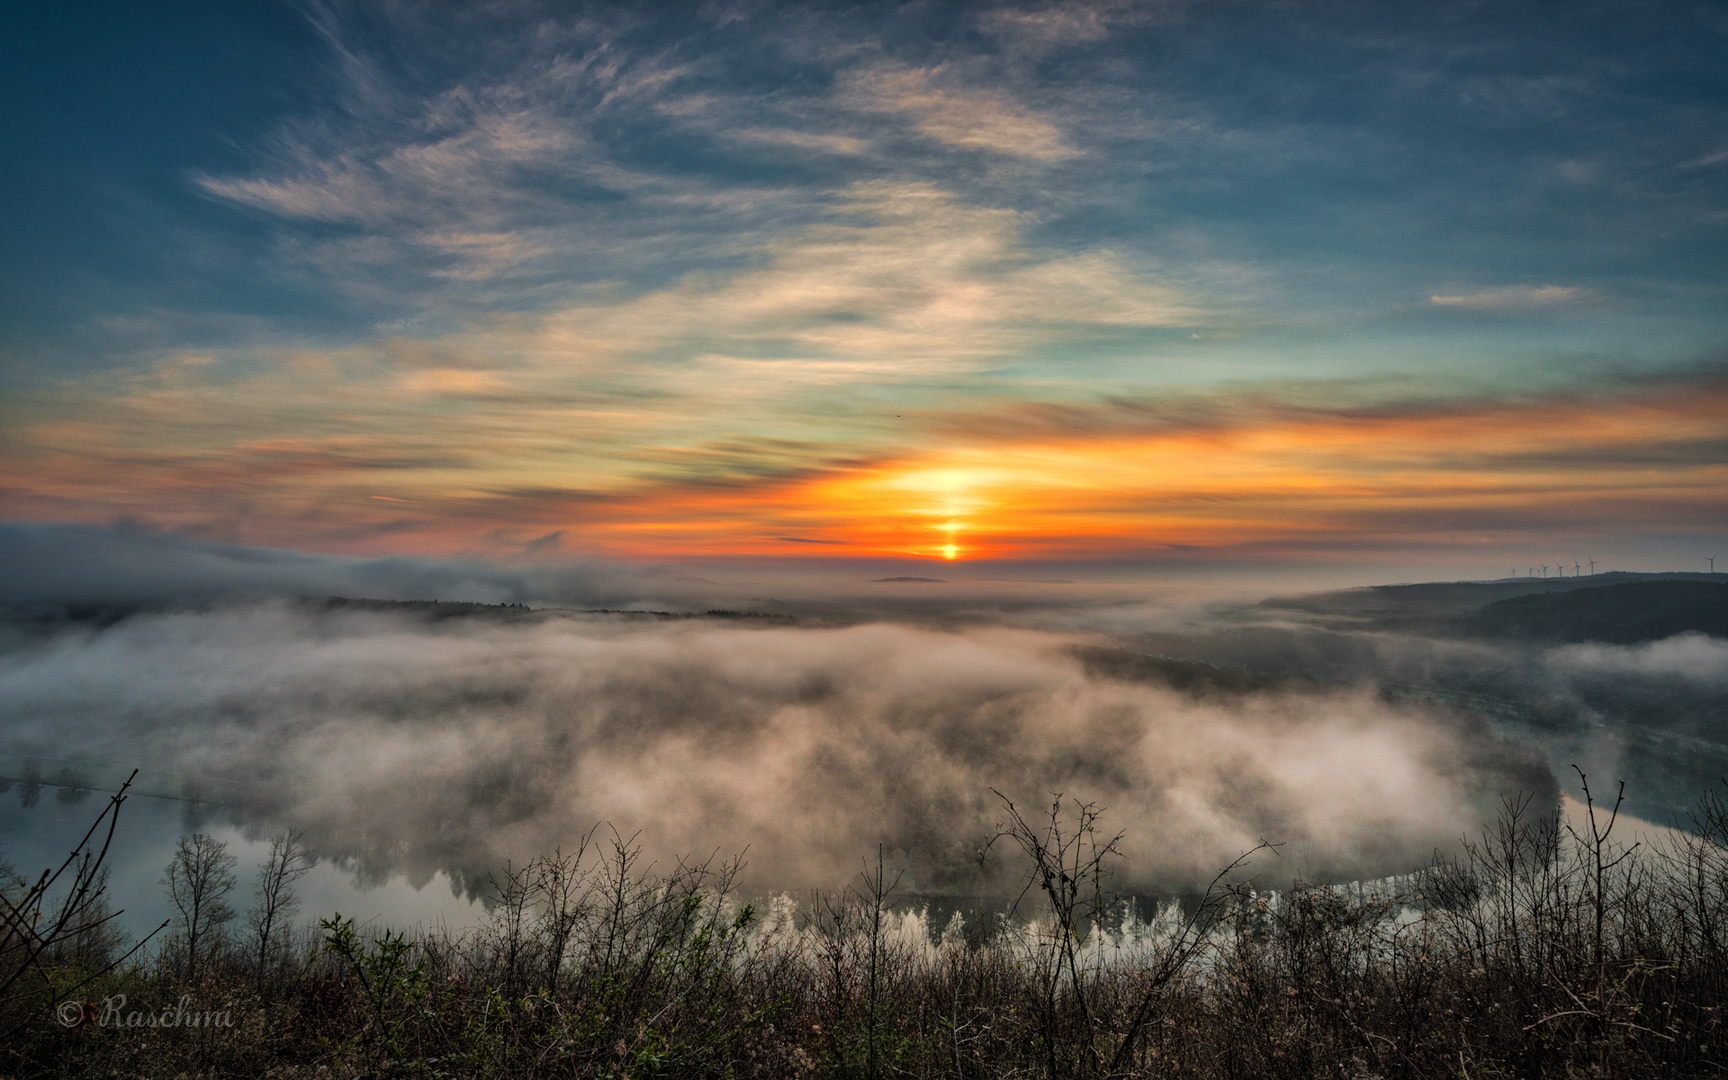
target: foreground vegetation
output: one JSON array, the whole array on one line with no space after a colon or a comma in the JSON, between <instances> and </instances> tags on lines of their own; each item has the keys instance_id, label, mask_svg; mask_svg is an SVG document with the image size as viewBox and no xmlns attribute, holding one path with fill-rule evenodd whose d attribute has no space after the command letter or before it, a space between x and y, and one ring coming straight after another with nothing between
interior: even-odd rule
<instances>
[{"instance_id":1,"label":"foreground vegetation","mask_svg":"<svg viewBox=\"0 0 1728 1080\"><path fill-rule=\"evenodd\" d=\"M1090 807L1061 803L1030 822L1005 801L1001 844L1023 859L1037 920L954 921L933 938L904 902L880 859L845 893L753 908L732 898L736 862L646 870L630 841L616 835L499 874L488 923L464 933L371 931L337 915L292 932L293 883L307 862L292 835L277 840L244 921L228 908L234 861L207 838L185 838L164 881L180 915L163 937L127 954L102 901L101 829L58 878L8 887L0 952L0 1076L872 1077L1694 1076L1724 1073L1728 1052L1728 804L1712 797L1700 804L1690 834L1658 847L1620 844L1611 808L1589 804L1588 822L1574 830L1526 803L1508 804L1497 825L1460 854L1379 888L1299 885L1276 894L1255 894L1238 864L1202 898L1167 906L1147 923L1127 917L1108 887L1115 846Z\"/></svg>"}]
</instances>

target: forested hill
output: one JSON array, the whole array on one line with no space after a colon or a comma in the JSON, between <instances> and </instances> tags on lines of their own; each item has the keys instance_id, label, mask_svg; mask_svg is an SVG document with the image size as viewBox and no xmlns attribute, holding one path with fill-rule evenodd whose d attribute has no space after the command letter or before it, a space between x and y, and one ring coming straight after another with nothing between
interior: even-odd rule
<instances>
[{"instance_id":1,"label":"forested hill","mask_svg":"<svg viewBox=\"0 0 1728 1080\"><path fill-rule=\"evenodd\" d=\"M1655 640L1690 630L1728 638L1728 585L1696 581L1656 581L1526 595L1493 602L1457 620L1457 631L1471 637L1512 638L1557 642L1598 642L1624 644Z\"/></svg>"},{"instance_id":2,"label":"forested hill","mask_svg":"<svg viewBox=\"0 0 1728 1080\"><path fill-rule=\"evenodd\" d=\"M1365 629L1435 635L1526 639L1560 642L1596 641L1622 643L1650 640L1690 630L1728 637L1728 574L1686 573L1648 574L1616 572L1578 578L1546 579L1521 578L1479 582L1445 582L1376 586L1301 596L1272 598L1258 605L1259 612L1334 629Z\"/></svg>"}]
</instances>

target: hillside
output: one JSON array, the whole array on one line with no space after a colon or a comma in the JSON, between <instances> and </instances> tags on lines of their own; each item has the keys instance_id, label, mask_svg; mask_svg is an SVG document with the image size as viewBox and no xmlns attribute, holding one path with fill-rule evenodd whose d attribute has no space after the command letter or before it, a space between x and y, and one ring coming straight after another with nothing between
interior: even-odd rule
<instances>
[{"instance_id":1,"label":"hillside","mask_svg":"<svg viewBox=\"0 0 1728 1080\"><path fill-rule=\"evenodd\" d=\"M1625 643L1651 640L1690 630L1728 636L1724 613L1728 608L1728 574L1684 573L1648 574L1617 572L1578 578L1552 579L1510 579L1486 582L1448 582L1373 586L1300 596L1271 598L1255 606L1254 613L1296 620L1334 630L1360 629L1433 635L1525 639L1558 642L1595 641Z\"/></svg>"},{"instance_id":2,"label":"hillside","mask_svg":"<svg viewBox=\"0 0 1728 1080\"><path fill-rule=\"evenodd\" d=\"M1521 596L1495 601L1456 621L1457 632L1469 637L1512 638L1560 643L1594 642L1628 644L1657 640L1690 630L1728 638L1728 585L1696 581L1653 581Z\"/></svg>"}]
</instances>

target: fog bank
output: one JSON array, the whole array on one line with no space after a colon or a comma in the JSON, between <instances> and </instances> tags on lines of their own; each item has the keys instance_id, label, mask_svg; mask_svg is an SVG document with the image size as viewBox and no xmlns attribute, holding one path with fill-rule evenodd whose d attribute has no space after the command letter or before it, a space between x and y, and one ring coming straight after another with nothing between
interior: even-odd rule
<instances>
[{"instance_id":1,"label":"fog bank","mask_svg":"<svg viewBox=\"0 0 1728 1080\"><path fill-rule=\"evenodd\" d=\"M1548 768L1478 724L1351 688L1192 693L1088 670L1074 650L1099 642L1081 635L992 627L943 630L882 623L828 627L767 622L566 614L434 621L397 613L265 601L193 611L141 613L104 627L72 625L0 653L0 716L17 751L61 758L79 755L208 774L243 784L239 810L258 827L301 826L321 850L376 878L402 870L421 880L443 867L472 887L496 863L566 846L599 821L636 832L657 858L748 849L753 883L779 888L842 883L880 842L923 889L983 889L1003 870L977 857L1000 815L992 787L1033 811L1058 791L1109 806L1106 824L1127 831L1124 885L1153 890L1190 886L1262 839L1287 844L1272 872L1352 877L1405 870L1475 828L1498 794L1525 791L1558 801Z\"/></svg>"}]
</instances>

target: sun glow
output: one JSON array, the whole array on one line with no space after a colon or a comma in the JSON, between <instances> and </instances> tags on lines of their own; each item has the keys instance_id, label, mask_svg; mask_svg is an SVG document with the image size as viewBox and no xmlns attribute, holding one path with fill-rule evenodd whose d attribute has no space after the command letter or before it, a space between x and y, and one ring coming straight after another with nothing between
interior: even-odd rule
<instances>
[{"instance_id":1,"label":"sun glow","mask_svg":"<svg viewBox=\"0 0 1728 1080\"><path fill-rule=\"evenodd\" d=\"M1630 484L1648 482L1635 468L1578 473L1565 465L1569 456L1649 443L1658 431L1667 439L1706 439L1717 429L1716 411L1728 391L1713 386L1683 397L1627 403L1558 402L1542 413L1502 407L1343 413L1245 414L1229 423L1142 429L1044 432L1041 437L981 439L905 457L860 462L790 483L708 493L727 519L772 520L789 535L831 546L804 550L854 555L892 555L949 561L998 558L1078 557L1250 547L1325 548L1341 537L1371 536L1388 543L1423 542L1422 521L1432 513L1483 521L1496 530L1515 520L1586 514L1601 500L1622 499ZM1722 482L1724 466L1701 463L1670 488L1641 488L1652 512Z\"/></svg>"},{"instance_id":2,"label":"sun glow","mask_svg":"<svg viewBox=\"0 0 1728 1080\"><path fill-rule=\"evenodd\" d=\"M19 517L66 518L76 503L104 521L116 507L171 527L205 528L242 472L271 497L241 540L284 543L293 538L334 551L451 553L489 546L500 551L584 550L620 557L895 557L933 560L1141 557L1158 551L1349 552L1365 544L1405 548L1434 544L1433 521L1450 522L1442 543L1479 544L1526 529L1566 528L1628 514L1681 523L1727 512L1728 468L1717 454L1728 383L1706 381L1629 400L1578 398L1532 404L1319 410L1244 407L1232 413L1159 421L1103 406L1089 413L982 415L886 453L837 455L823 466L799 470L714 468L709 476L677 459L680 475L617 480L573 489L529 447L491 442L470 456L384 434L276 435L227 446L217 433L141 455L130 444L108 443L81 415L32 429L36 464L6 493ZM138 418L159 420L187 402L150 399ZM173 497L153 492L171 475ZM1666 464L1659 473L1648 465L1657 450Z\"/></svg>"}]
</instances>

